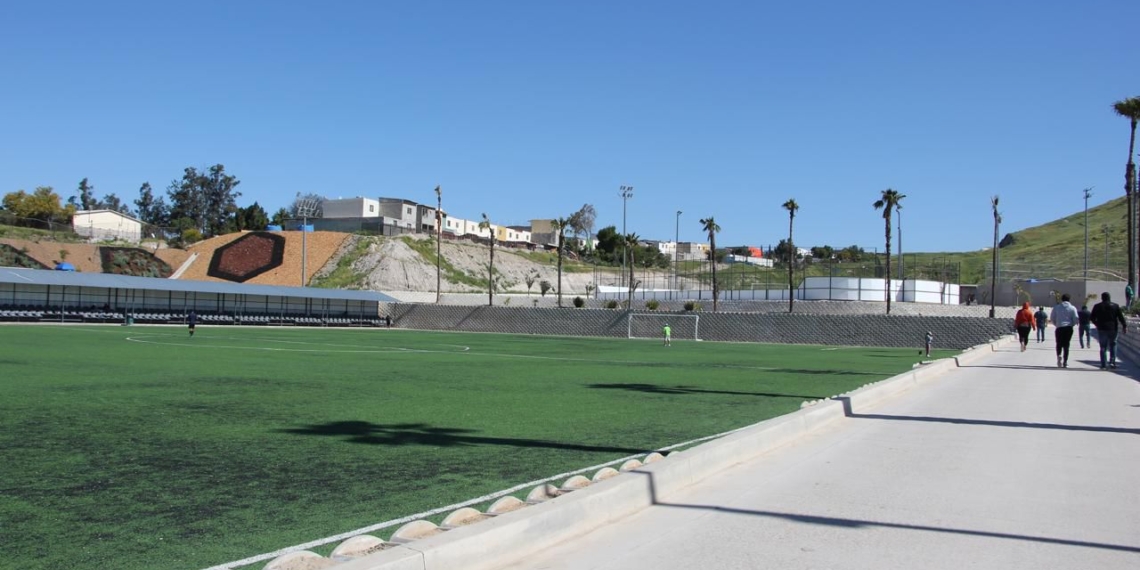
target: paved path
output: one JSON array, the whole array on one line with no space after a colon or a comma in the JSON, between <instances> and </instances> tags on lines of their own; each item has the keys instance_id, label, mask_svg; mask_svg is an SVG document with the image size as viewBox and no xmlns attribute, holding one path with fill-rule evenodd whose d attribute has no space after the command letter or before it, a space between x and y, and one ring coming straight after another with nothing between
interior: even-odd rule
<instances>
[{"instance_id":1,"label":"paved path","mask_svg":"<svg viewBox=\"0 0 1140 570\"><path fill-rule=\"evenodd\" d=\"M851 416L792 445L711 477L632 516L506 568L511 570L560 569L948 569L1140 569L1140 381L1140 372L1129 362L1116 371L1098 371L1097 350L1074 348L1069 369L1057 369L1051 341L1020 354L1015 344L870 410L853 410Z\"/></svg>"}]
</instances>

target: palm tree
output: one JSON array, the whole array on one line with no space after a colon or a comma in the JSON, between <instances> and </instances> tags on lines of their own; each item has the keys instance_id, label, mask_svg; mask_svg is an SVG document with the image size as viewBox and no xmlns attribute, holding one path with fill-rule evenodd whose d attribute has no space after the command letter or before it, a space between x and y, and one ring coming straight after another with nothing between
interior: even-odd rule
<instances>
[{"instance_id":1,"label":"palm tree","mask_svg":"<svg viewBox=\"0 0 1140 570\"><path fill-rule=\"evenodd\" d=\"M790 253L788 263L789 307L789 313L793 312L794 304L794 270L795 248L793 242L793 223L795 215L799 208L798 203L793 199L789 199L783 204L783 208L787 210L789 214L789 228L788 249Z\"/></svg>"},{"instance_id":2,"label":"palm tree","mask_svg":"<svg viewBox=\"0 0 1140 570\"><path fill-rule=\"evenodd\" d=\"M569 228L568 219L560 217L551 221L551 226L557 236L557 306L562 308L562 273L565 239L565 230Z\"/></svg>"},{"instance_id":3,"label":"palm tree","mask_svg":"<svg viewBox=\"0 0 1140 570\"><path fill-rule=\"evenodd\" d=\"M495 233L494 228L486 213L482 213L482 220L478 226L480 230L487 230L490 237L490 259L488 275L488 284L489 306L493 306L494 276L494 261Z\"/></svg>"},{"instance_id":4,"label":"palm tree","mask_svg":"<svg viewBox=\"0 0 1140 570\"><path fill-rule=\"evenodd\" d=\"M713 311L717 312L717 307L719 290L717 281L716 254L715 236L721 229L712 216L698 221L702 226L703 231L707 232L710 245L710 257L712 269L712 285Z\"/></svg>"},{"instance_id":5,"label":"palm tree","mask_svg":"<svg viewBox=\"0 0 1140 570\"><path fill-rule=\"evenodd\" d=\"M1002 219L998 208L1000 197L996 195L991 197L991 205L994 221L993 248L992 247L991 293L990 291L991 307L989 317L995 319L996 307L996 282L998 278L998 263L999 241L998 243L999 227Z\"/></svg>"},{"instance_id":6,"label":"palm tree","mask_svg":"<svg viewBox=\"0 0 1140 570\"><path fill-rule=\"evenodd\" d=\"M1130 120L1130 140L1126 170L1125 191L1127 199L1128 279L1129 284L1135 286L1136 280L1136 239L1134 228L1137 212L1134 202L1135 198L1134 178L1135 170L1134 160L1135 138L1138 121L1140 121L1140 97L1132 97L1115 102L1113 106L1115 112L1120 116Z\"/></svg>"},{"instance_id":7,"label":"palm tree","mask_svg":"<svg viewBox=\"0 0 1140 570\"><path fill-rule=\"evenodd\" d=\"M883 216L885 223L886 261L886 313L890 314L892 292L891 291L891 223L892 213L899 205L902 199L906 197L895 190L889 188L881 192L881 198L873 203L873 207L877 210L883 210Z\"/></svg>"},{"instance_id":8,"label":"palm tree","mask_svg":"<svg viewBox=\"0 0 1140 570\"><path fill-rule=\"evenodd\" d=\"M634 280L635 268L635 253L640 241L640 236L634 233L624 235L623 242L623 249L628 250L629 260L629 274L628 295L627 308L632 308L632 297L638 285Z\"/></svg>"}]
</instances>

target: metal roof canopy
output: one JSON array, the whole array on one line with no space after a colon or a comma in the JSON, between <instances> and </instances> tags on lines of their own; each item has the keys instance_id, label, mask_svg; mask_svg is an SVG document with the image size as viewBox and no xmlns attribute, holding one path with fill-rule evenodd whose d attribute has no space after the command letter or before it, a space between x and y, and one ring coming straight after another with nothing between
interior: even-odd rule
<instances>
[{"instance_id":1,"label":"metal roof canopy","mask_svg":"<svg viewBox=\"0 0 1140 570\"><path fill-rule=\"evenodd\" d=\"M396 299L378 292L300 287L277 286L152 278L99 273L87 273L5 267L0 269L0 283L29 285L97 287L101 288L243 295L256 295L318 299L395 303Z\"/></svg>"}]
</instances>

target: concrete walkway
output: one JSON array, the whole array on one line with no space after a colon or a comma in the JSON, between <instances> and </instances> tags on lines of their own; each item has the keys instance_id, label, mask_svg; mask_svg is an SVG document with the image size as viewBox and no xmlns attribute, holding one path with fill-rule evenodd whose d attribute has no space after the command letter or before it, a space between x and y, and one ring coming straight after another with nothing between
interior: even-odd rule
<instances>
[{"instance_id":1,"label":"concrete walkway","mask_svg":"<svg viewBox=\"0 0 1140 570\"><path fill-rule=\"evenodd\" d=\"M1057 369L1051 340L1020 353L1015 343L872 409L850 409L848 417L780 449L717 474L668 497L658 497L654 506L505 568L512 570L563 569L948 569L1140 569L1140 373L1131 362L1114 371L1099 371L1097 350L1073 348L1069 369Z\"/></svg>"}]
</instances>

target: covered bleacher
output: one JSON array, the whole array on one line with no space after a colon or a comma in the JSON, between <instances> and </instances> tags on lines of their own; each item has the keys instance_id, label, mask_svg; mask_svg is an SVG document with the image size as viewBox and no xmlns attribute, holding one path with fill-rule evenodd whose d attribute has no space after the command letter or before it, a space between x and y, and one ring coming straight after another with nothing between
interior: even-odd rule
<instances>
[{"instance_id":1,"label":"covered bleacher","mask_svg":"<svg viewBox=\"0 0 1140 570\"><path fill-rule=\"evenodd\" d=\"M0 271L0 322L40 322L174 324L183 324L189 312L194 311L202 325L331 326L341 327L383 326L386 320L379 313L379 303L396 302L393 298L377 292L163 279L103 274L2 267Z\"/></svg>"}]
</instances>

